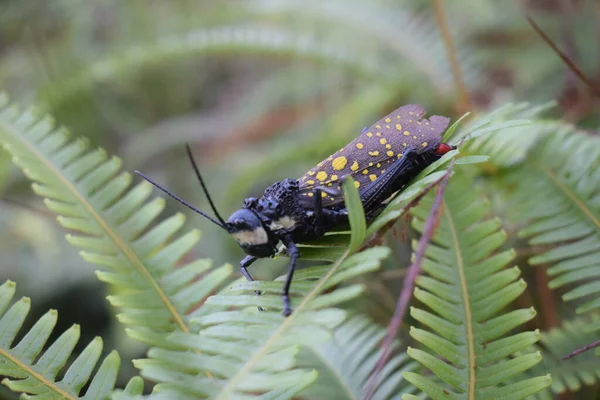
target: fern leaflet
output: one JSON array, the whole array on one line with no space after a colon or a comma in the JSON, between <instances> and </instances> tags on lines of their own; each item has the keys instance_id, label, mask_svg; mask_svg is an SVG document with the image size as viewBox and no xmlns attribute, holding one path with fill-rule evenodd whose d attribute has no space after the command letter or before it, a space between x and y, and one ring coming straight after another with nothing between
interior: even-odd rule
<instances>
[{"instance_id":1,"label":"fern leaflet","mask_svg":"<svg viewBox=\"0 0 600 400\"><path fill-rule=\"evenodd\" d=\"M444 206L437 233L428 248L423 266L424 275L418 278L414 296L434 312L415 307L411 308L411 315L430 329L411 328L411 336L447 361L443 361L429 352L409 347L408 354L432 371L443 383L426 376L410 372L404 374L405 378L417 386L433 399L461 399L494 398L520 399L537 392L550 384L550 377L544 376L508 383L509 379L541 362L541 354L535 353L513 356L517 352L539 340L540 332L525 332L505 337L508 332L534 317L535 311L531 309L516 310L502 314L498 313L525 290L525 282L519 278L520 272L517 267L505 269L505 265L513 259L515 253L511 250L493 253L504 244L506 235L501 229L501 221L497 218L485 218L490 210L489 204L478 197L469 180L457 174L451 180L444 197ZM421 232L434 198L429 195L414 211L415 218L413 225ZM407 394L404 398L414 398Z\"/></svg>"},{"instance_id":2,"label":"fern leaflet","mask_svg":"<svg viewBox=\"0 0 600 400\"><path fill-rule=\"evenodd\" d=\"M151 332L190 331L191 327L185 315L191 308L220 286L230 275L232 267L227 265L209 272L210 260L195 260L180 268L174 269L179 260L195 245L199 238L199 232L195 230L174 239L184 222L184 215L177 214L151 227L164 207L164 199L158 198L148 201L152 188L146 181L131 188L131 174L120 171L121 161L115 157L109 158L103 149L89 151L87 141L80 139L71 140L64 129L57 129L50 118L40 116L33 110L22 111L9 105L5 97L0 97L0 142L33 183L33 190L44 198L44 202L49 209L59 214L58 221L71 232L66 238L71 244L84 249L80 254L87 261L102 266L106 270L97 272L99 279L121 288L123 293L108 297L112 304L123 309L118 317L121 322L136 326L128 331L132 337L150 344L159 344L162 339ZM202 280L194 280L200 274L205 274Z\"/></svg>"},{"instance_id":3,"label":"fern leaflet","mask_svg":"<svg viewBox=\"0 0 600 400\"><path fill-rule=\"evenodd\" d=\"M331 341L318 345L309 345L310 350L299 354L299 365L315 366L319 372L319 376L315 383L305 390L302 394L312 399L361 399L365 397L364 389L371 374L382 352L379 344L385 335L385 329L375 324L365 317L355 315L337 328ZM402 377L402 372L415 370L418 364L411 360L401 349L399 342L395 342L393 347L397 354L391 358L381 372L378 389L374 394L373 399L393 399L400 398L402 394L415 392L416 388Z\"/></svg>"},{"instance_id":4,"label":"fern leaflet","mask_svg":"<svg viewBox=\"0 0 600 400\"><path fill-rule=\"evenodd\" d=\"M120 364L119 355L114 351L104 358L99 368L92 377L92 372L100 358L103 346L100 338L94 339L72 362L61 379L57 381L57 376L69 361L80 334L79 326L75 325L66 331L53 343L49 344L47 341L57 321L57 313L53 309L40 318L18 343L14 343L28 313L30 308L29 298L22 298L9 307L15 293L16 285L8 280L0 288L0 374L6 376L1 382L13 391L28 394L30 398L47 399L51 398L72 399L107 399L112 394ZM129 389L130 394L138 394L142 392ZM85 385L89 385L83 396L82 389Z\"/></svg>"},{"instance_id":5,"label":"fern leaflet","mask_svg":"<svg viewBox=\"0 0 600 400\"><path fill-rule=\"evenodd\" d=\"M600 171L597 166L600 159L600 139L596 136L591 136L578 132L569 132L556 133L538 146L538 150L524 166L512 174L508 181L514 182L518 189L513 197L514 210L521 219L533 222L520 231L520 236L528 238L531 245L538 246L552 246L529 260L532 265L550 265L548 273L552 279L550 283L551 289L570 285L570 290L562 296L565 301L585 300L578 308L578 312L586 312L600 308L600 283L598 271L600 256L600 192L597 184L600 180ZM600 330L600 324L596 323L595 328Z\"/></svg>"}]
</instances>

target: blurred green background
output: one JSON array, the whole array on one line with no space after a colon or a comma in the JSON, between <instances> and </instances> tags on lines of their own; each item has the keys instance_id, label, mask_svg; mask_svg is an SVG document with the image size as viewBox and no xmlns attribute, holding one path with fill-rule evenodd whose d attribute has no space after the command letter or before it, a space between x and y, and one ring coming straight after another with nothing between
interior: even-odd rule
<instances>
[{"instance_id":1,"label":"blurred green background","mask_svg":"<svg viewBox=\"0 0 600 400\"><path fill-rule=\"evenodd\" d=\"M190 143L221 213L228 216L249 195L257 196L273 181L301 176L310 167L358 135L363 127L404 103L420 103L431 113L457 117L467 110L457 106L458 95L432 1L351 0L159 1L1 0L0 5L0 87L15 101L44 109L76 137L82 137L122 159L125 170L141 170L202 209L209 210L185 156L183 143ZM533 30L524 16L531 15L592 79L600 77L600 4L593 0L468 1L455 0L441 3L470 100L469 111L493 109L508 102L559 100L555 114L584 127L598 127L598 103ZM99 334L106 339L108 349L117 348L124 359L141 355L144 349L126 338L105 301L106 290L96 279L92 270L63 239L64 233L5 153L0 153L0 280L16 280L20 294L32 296L37 313L30 315L32 321L49 308L59 309L59 332L74 322L82 324L82 344ZM234 242L208 222L190 214L189 224L203 230L203 240L190 257L212 257L216 264L237 263L243 254ZM257 277L266 279L281 274L286 260L264 260L252 266ZM383 322L393 310L395 294L385 292L379 299ZM395 271L383 271L392 288L401 276ZM189 212L173 201L168 202L167 213ZM132 373L132 366L125 362L123 376Z\"/></svg>"}]
</instances>

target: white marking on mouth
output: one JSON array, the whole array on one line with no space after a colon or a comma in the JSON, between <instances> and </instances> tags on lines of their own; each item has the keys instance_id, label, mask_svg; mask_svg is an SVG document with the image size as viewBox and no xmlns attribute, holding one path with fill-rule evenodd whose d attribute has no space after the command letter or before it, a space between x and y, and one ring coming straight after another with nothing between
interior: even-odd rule
<instances>
[{"instance_id":1,"label":"white marking on mouth","mask_svg":"<svg viewBox=\"0 0 600 400\"><path fill-rule=\"evenodd\" d=\"M233 237L239 245L255 245L266 244L268 241L268 237L267 233L263 227L259 227L254 230L250 231L250 230L239 231L232 233Z\"/></svg>"}]
</instances>

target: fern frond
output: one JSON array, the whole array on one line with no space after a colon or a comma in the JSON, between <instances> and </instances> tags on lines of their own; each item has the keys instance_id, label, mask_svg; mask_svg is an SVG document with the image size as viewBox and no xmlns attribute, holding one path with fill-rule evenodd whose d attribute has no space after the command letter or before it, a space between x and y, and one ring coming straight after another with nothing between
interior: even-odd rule
<instances>
[{"instance_id":1,"label":"fern frond","mask_svg":"<svg viewBox=\"0 0 600 400\"><path fill-rule=\"evenodd\" d=\"M281 317L282 302L280 296L281 282L235 282L229 291L210 297L196 321L203 327L198 334L173 333L169 336L177 347L186 347L197 352L154 349L149 350L150 360L139 360L135 362L144 377L161 382L156 387L155 391L172 390L200 398L225 399L250 396L253 392L275 397L286 392L289 398L314 381L317 375L315 371L295 366L295 357L301 345L320 343L330 338L330 330L342 322L346 312L334 307L343 302L356 297L362 292L362 285L355 284L336 288L343 281L378 268L382 257L388 256L389 250L385 248L373 248L349 257L346 255L333 264L305 269L296 272L291 290L293 314L286 318ZM210 305L227 306L229 311L205 312ZM202 371L210 371L212 378L198 377ZM254 290L261 290L263 294L259 297L254 294ZM258 305L266 311L257 312Z\"/></svg>"},{"instance_id":2,"label":"fern frond","mask_svg":"<svg viewBox=\"0 0 600 400\"><path fill-rule=\"evenodd\" d=\"M41 94L41 101L54 111L74 98L83 90L93 85L112 80L141 69L160 60L167 60L171 62L175 59L201 55L228 54L267 54L278 55L287 54L349 69L359 76L373 76L390 75L391 70L388 65L388 71L382 71L383 67L362 57L360 53L339 46L339 44L330 40L321 40L313 35L305 33L296 33L285 27L255 25L247 23L243 25L221 26L197 29L184 34L165 36L154 42L134 45L107 55L100 60L68 75L58 83L49 85Z\"/></svg>"},{"instance_id":3,"label":"fern frond","mask_svg":"<svg viewBox=\"0 0 600 400\"><path fill-rule=\"evenodd\" d=\"M540 353L530 353L518 356L513 355L539 340L539 332L526 332L505 336L509 332L535 316L534 309L522 309L500 314L501 310L518 297L525 289L525 282L521 279L518 267L504 268L514 257L514 250L496 252L504 243L506 235L501 229L501 221L497 218L489 218L490 207L488 202L478 197L469 180L456 174L450 182L444 197L443 210L436 235L428 248L422 267L425 274L417 279L415 297L433 311L412 307L410 315L431 329L411 328L411 336L431 350L408 348L408 354L432 371L443 383L439 383L429 377L410 372L403 375L433 399L464 398L499 398L522 399L550 385L550 377L542 376L510 383L511 378L539 363L541 359ZM433 197L428 195L414 211L414 227L421 232L433 202Z\"/></svg>"},{"instance_id":4,"label":"fern frond","mask_svg":"<svg viewBox=\"0 0 600 400\"><path fill-rule=\"evenodd\" d=\"M550 288L568 286L570 290L562 296L565 301L580 301L577 311L581 313L600 308L600 282L599 278L600 252L600 190L598 186L600 179L600 170L598 166L600 159L600 138L577 132L558 133L547 139L522 167L515 171L509 179L516 187L512 208L521 220L532 221L519 234L528 239L530 244L536 246L548 246L548 249L529 259L530 264L550 266L547 271L551 279ZM596 328L600 328L600 324L596 324Z\"/></svg>"},{"instance_id":5,"label":"fern frond","mask_svg":"<svg viewBox=\"0 0 600 400\"><path fill-rule=\"evenodd\" d=\"M585 386L597 384L600 379L600 358L591 351L587 352L566 360L561 359L574 350L597 340L597 334L589 329L590 325L598 325L600 318L597 313L567 321L560 326L543 333L539 343L533 346L532 351L542 351L544 362L536 366L529 371L530 375L549 373L552 378L552 385L535 396L539 399L554 399L554 394L561 394L567 392L573 393L579 391Z\"/></svg>"},{"instance_id":6,"label":"fern frond","mask_svg":"<svg viewBox=\"0 0 600 400\"><path fill-rule=\"evenodd\" d=\"M400 8L394 3L363 1L354 1L351 8L342 0L329 1L325 3L317 0L258 0L250 3L253 10L258 16L275 17L280 19L297 21L300 31L304 27L320 26L319 34L326 38L338 36L342 38L363 55L365 59L383 65L404 65L401 79L427 81L440 92L447 93L453 89L451 72L444 51L444 45L440 36L430 34L437 29L432 13L420 13L413 10L410 4L404 4ZM482 63L473 56L473 51L465 39L464 32L456 31L453 37L457 42L462 69L467 76L466 82L474 87L480 83L482 75ZM377 21L377 23L365 23L365 21ZM356 40L346 40L351 36Z\"/></svg>"},{"instance_id":7,"label":"fern frond","mask_svg":"<svg viewBox=\"0 0 600 400\"><path fill-rule=\"evenodd\" d=\"M318 345L309 345L310 351L300 352L298 364L315 367L319 373L318 379L301 394L311 399L360 399L365 398L365 388L368 380L382 352L380 344L386 333L385 329L375 324L365 317L359 316L354 316L336 328L335 332L331 341ZM415 370L417 363L411 360L404 352L400 352L400 343L396 340L392 346L396 353L386 364L379 377L378 389L374 394L374 399L385 399L400 398L402 394L415 392L416 388L411 384L407 383L402 376L402 372Z\"/></svg>"},{"instance_id":8,"label":"fern frond","mask_svg":"<svg viewBox=\"0 0 600 400\"><path fill-rule=\"evenodd\" d=\"M363 289L359 283L338 287L345 281L378 268L381 260L389 254L389 249L381 247L374 248L352 255L358 248L365 235L364 216L358 193L350 178L343 185L352 230L350 241L351 245L335 263L296 271L290 295L293 313L284 319L281 315L282 303L280 294L283 276L274 282L244 282L242 277L227 290L208 298L204 306L192 314L201 326L198 334L174 333L169 336L174 346L187 348L196 352L156 348L149 351L150 360L136 360L136 365L147 378L160 382L155 389L156 393L167 390L184 395L215 399L250 397L252 393L261 393L273 398L279 397L289 398L311 383L317 376L315 371L296 367L294 359L301 345L320 343L330 338L330 331L345 319L345 312L334 307L359 295ZM210 373L211 377L198 377L201 372ZM262 296L255 296L255 290L261 290ZM256 307L260 307L266 311L258 312ZM219 308L211 310L211 305Z\"/></svg>"},{"instance_id":9,"label":"fern frond","mask_svg":"<svg viewBox=\"0 0 600 400\"><path fill-rule=\"evenodd\" d=\"M57 322L57 311L51 310L41 317L19 342L14 342L30 309L30 300L24 297L10 306L17 286L9 280L0 287L0 374L6 377L1 382L13 391L28 394L30 398L93 399L106 399L112 394L120 365L119 355L114 351L105 357L94 375L92 373L101 355L103 346L101 338L96 338L75 358L64 372L62 379L56 378L72 356L72 352L79 339L80 330L77 324L66 331L52 344L47 342ZM85 396L81 392L86 384Z\"/></svg>"},{"instance_id":10,"label":"fern frond","mask_svg":"<svg viewBox=\"0 0 600 400\"><path fill-rule=\"evenodd\" d=\"M479 117L493 120L497 125L503 121L509 121L517 119L530 121L528 123L515 126L507 126L496 134L487 134L465 144L464 151L468 153L485 154L489 156L491 165L504 168L512 166L522 162L526 159L531 150L535 148L536 144L558 131L570 131L575 130L571 125L543 116L545 112L555 106L555 102L550 102L538 105L534 105L524 102L515 104L507 104L485 117ZM467 130L476 125L479 121L471 121L465 126Z\"/></svg>"},{"instance_id":11,"label":"fern frond","mask_svg":"<svg viewBox=\"0 0 600 400\"><path fill-rule=\"evenodd\" d=\"M43 92L43 100L53 109L75 98L84 87L112 80L160 61L172 62L178 59L201 55L212 56L216 54L265 54L314 60L327 66L349 71L355 75L373 78L383 83L390 80L402 80L405 87L418 96L432 86L440 92L447 93L453 90L452 75L445 56L443 42L438 35L431 35L435 28L435 19L430 15L426 16L406 6L400 9L392 5L369 2L357 2L350 8L344 1L329 1L326 5L316 1L307 2L297 1L252 1L236 5L233 11L229 5L222 6L220 15L216 12L212 21L206 17L197 19L205 23L186 33L164 34L154 42L131 44L103 55L101 60L90 64L77 71L72 71L57 83L51 83ZM463 32L457 30L454 34L466 82L475 88L482 80L484 66L474 53ZM377 19L378 24L364 24L365 18ZM416 80L427 81L429 85L413 85ZM223 18L223 14L235 14L236 18ZM314 26L321 27L316 33ZM294 24L287 23L293 18ZM399 67L403 74L397 73Z\"/></svg>"},{"instance_id":12,"label":"fern frond","mask_svg":"<svg viewBox=\"0 0 600 400\"><path fill-rule=\"evenodd\" d=\"M34 192L43 197L47 208L59 214L58 221L72 232L66 236L70 243L84 250L79 254L87 261L102 266L106 270L97 272L98 278L121 289L124 293L108 297L110 302L124 310L118 317L121 322L135 325L137 330L129 331L137 339L155 344L161 339L150 332L167 332L177 329L190 332L190 326L185 315L191 308L216 289L226 280L231 272L231 266L225 266L209 272L210 260L195 260L178 269L173 269L183 255L195 245L199 238L199 232L195 230L176 238L184 222L184 215L178 214L152 226L164 206L163 198L148 199L153 188L145 181L131 188L131 174L120 171L121 161L115 157L109 158L103 149L90 150L86 141L82 139L71 140L65 130L55 128L53 121L30 110L22 111L9 105L5 97L0 97L0 142L32 181ZM199 274L206 274L203 279L194 281Z\"/></svg>"}]
</instances>

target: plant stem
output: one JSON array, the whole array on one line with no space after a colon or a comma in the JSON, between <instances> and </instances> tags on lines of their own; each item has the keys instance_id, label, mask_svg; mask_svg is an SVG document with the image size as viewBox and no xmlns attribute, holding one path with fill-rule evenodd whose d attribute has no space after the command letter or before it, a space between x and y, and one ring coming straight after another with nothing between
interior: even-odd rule
<instances>
[{"instance_id":1,"label":"plant stem","mask_svg":"<svg viewBox=\"0 0 600 400\"><path fill-rule=\"evenodd\" d=\"M430 214L426 222L415 253L415 257L414 261L408 269L404 281L403 287L398 300L394 314L388 326L387 332L382 345L383 351L377 362L374 370L366 384L366 399L371 400L378 386L378 377L389 357L391 353L393 341L401 327L403 319L413 294L414 290L415 281L421 270L421 264L428 246L431 241L438 226L442 210L443 195L450 176L455 159L453 159L450 164L438 187L436 197Z\"/></svg>"},{"instance_id":2,"label":"plant stem","mask_svg":"<svg viewBox=\"0 0 600 400\"><path fill-rule=\"evenodd\" d=\"M459 96L458 101L458 113L461 115L472 109L472 105L462 74L450 32L447 25L443 7L443 0L434 0L433 3L436 20L444 43L447 57L453 74L454 84Z\"/></svg>"}]
</instances>

